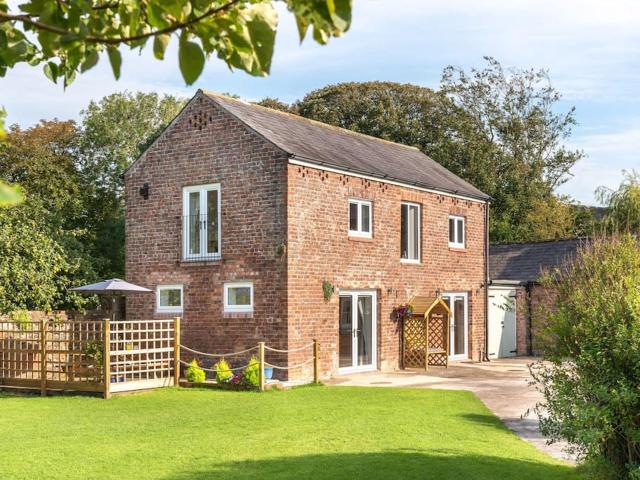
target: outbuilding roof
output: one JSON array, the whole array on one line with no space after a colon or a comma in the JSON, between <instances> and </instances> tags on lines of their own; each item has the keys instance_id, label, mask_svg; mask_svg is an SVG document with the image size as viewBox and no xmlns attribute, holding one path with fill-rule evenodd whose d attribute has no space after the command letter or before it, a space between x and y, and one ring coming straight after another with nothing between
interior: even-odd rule
<instances>
[{"instance_id":1,"label":"outbuilding roof","mask_svg":"<svg viewBox=\"0 0 640 480\"><path fill-rule=\"evenodd\" d=\"M373 137L308 119L295 115L252 104L233 98L208 92L201 92L207 97L260 135L295 159L323 167L376 178L431 190L467 197L484 201L491 200L489 196L451 172L416 148Z\"/></svg>"},{"instance_id":2,"label":"outbuilding roof","mask_svg":"<svg viewBox=\"0 0 640 480\"><path fill-rule=\"evenodd\" d=\"M571 258L587 239L581 238L565 240L528 243L494 244L490 246L489 265L490 277L493 282L506 281L515 281L523 283L536 282L540 277L544 270L552 269L559 266L567 259Z\"/></svg>"}]
</instances>

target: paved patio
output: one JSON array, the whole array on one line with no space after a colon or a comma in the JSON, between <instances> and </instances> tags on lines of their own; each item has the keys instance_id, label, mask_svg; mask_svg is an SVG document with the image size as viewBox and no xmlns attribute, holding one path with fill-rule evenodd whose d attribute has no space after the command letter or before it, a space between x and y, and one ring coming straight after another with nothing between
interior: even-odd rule
<instances>
[{"instance_id":1,"label":"paved patio","mask_svg":"<svg viewBox=\"0 0 640 480\"><path fill-rule=\"evenodd\" d=\"M409 370L390 372L373 372L347 375L336 377L326 383L335 385L360 386L401 387L468 390L476 394L487 406L509 428L522 438L535 446L542 451L558 459L573 463L573 458L564 451L566 444L547 445L546 440L539 431L537 417L532 410L536 403L542 399L542 395L527 383L530 378L527 365L536 360L535 358L517 357L519 358L500 359L485 363L476 363L468 361L458 362L451 362L448 369L441 367L431 367L428 372L421 370ZM526 416L528 410L532 411Z\"/></svg>"}]
</instances>

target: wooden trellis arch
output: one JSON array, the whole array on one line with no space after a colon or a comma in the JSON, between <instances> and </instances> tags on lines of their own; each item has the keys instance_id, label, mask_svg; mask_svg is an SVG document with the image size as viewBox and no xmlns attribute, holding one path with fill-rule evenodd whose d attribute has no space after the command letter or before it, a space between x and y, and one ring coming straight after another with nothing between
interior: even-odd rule
<instances>
[{"instance_id":1,"label":"wooden trellis arch","mask_svg":"<svg viewBox=\"0 0 640 480\"><path fill-rule=\"evenodd\" d=\"M449 345L449 324L451 312L446 302L440 297L413 296L409 302L413 310L410 316L405 317L403 325L403 368L423 368L428 369L429 366L443 366L448 367Z\"/></svg>"}]
</instances>

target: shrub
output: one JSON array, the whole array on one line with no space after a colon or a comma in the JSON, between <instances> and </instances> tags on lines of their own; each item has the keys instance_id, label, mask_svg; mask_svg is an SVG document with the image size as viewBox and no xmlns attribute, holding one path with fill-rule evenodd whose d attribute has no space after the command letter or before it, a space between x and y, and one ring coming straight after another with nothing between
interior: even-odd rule
<instances>
[{"instance_id":1,"label":"shrub","mask_svg":"<svg viewBox=\"0 0 640 480\"><path fill-rule=\"evenodd\" d=\"M252 357L248 365L245 369L243 373L243 378L246 384L250 386L257 387L259 386L259 372L260 366L259 362L256 357Z\"/></svg>"},{"instance_id":2,"label":"shrub","mask_svg":"<svg viewBox=\"0 0 640 480\"><path fill-rule=\"evenodd\" d=\"M185 373L186 380L192 383L203 383L206 377L205 372L199 366L198 362L194 358L190 363Z\"/></svg>"},{"instance_id":3,"label":"shrub","mask_svg":"<svg viewBox=\"0 0 640 480\"><path fill-rule=\"evenodd\" d=\"M23 331L32 329L32 325L30 315L28 311L22 309L20 310L15 310L10 313L9 316L10 321L15 322L18 326L19 329Z\"/></svg>"},{"instance_id":4,"label":"shrub","mask_svg":"<svg viewBox=\"0 0 640 480\"><path fill-rule=\"evenodd\" d=\"M83 351L84 356L86 360L95 366L101 366L103 362L103 343L100 341L89 341Z\"/></svg>"},{"instance_id":5,"label":"shrub","mask_svg":"<svg viewBox=\"0 0 640 480\"><path fill-rule=\"evenodd\" d=\"M544 351L546 363L540 362L531 366L534 381L544 395L544 402L536 407L540 420L542 433L553 440L566 439L573 445L572 450L598 470L597 478L640 478L640 361L640 250L637 240L628 234L618 237L597 239L584 246L573 261L546 276L543 283L557 292L554 308L549 311L544 327Z\"/></svg>"},{"instance_id":6,"label":"shrub","mask_svg":"<svg viewBox=\"0 0 640 480\"><path fill-rule=\"evenodd\" d=\"M214 365L215 374L216 382L219 383L228 383L233 377L233 373L230 369L230 366L226 360L223 358Z\"/></svg>"}]
</instances>

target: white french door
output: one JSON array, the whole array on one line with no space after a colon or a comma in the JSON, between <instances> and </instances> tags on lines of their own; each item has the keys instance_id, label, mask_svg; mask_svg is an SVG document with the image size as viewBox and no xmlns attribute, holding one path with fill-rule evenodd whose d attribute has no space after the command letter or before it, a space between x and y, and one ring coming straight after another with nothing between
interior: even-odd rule
<instances>
[{"instance_id":1,"label":"white french door","mask_svg":"<svg viewBox=\"0 0 640 480\"><path fill-rule=\"evenodd\" d=\"M339 301L339 372L344 373L376 369L377 362L376 299L376 291L341 291Z\"/></svg>"},{"instance_id":2,"label":"white french door","mask_svg":"<svg viewBox=\"0 0 640 480\"><path fill-rule=\"evenodd\" d=\"M184 260L195 259L212 259L220 256L220 228L220 184L211 184L183 188L183 256Z\"/></svg>"},{"instance_id":3,"label":"white french door","mask_svg":"<svg viewBox=\"0 0 640 480\"><path fill-rule=\"evenodd\" d=\"M468 359L468 298L467 293L461 292L451 292L443 294L443 299L448 305L451 311L449 341L450 339L449 354L449 359L453 360Z\"/></svg>"}]
</instances>

